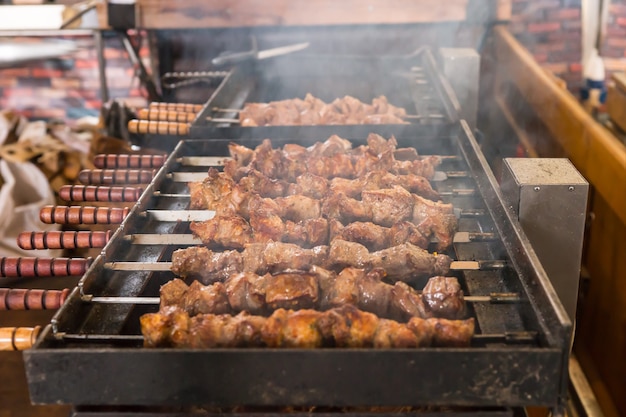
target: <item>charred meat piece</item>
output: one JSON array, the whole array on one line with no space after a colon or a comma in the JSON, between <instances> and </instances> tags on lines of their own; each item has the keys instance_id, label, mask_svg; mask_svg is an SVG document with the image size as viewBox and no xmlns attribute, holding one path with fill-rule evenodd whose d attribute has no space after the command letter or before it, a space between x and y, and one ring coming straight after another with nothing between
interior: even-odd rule
<instances>
[{"instance_id":1,"label":"charred meat piece","mask_svg":"<svg viewBox=\"0 0 626 417\"><path fill-rule=\"evenodd\" d=\"M193 234L202 240L205 245L214 247L242 249L248 244L253 242L253 230L245 219L239 216L216 216L209 220L201 222L191 222L189 227Z\"/></svg>"},{"instance_id":2,"label":"charred meat piece","mask_svg":"<svg viewBox=\"0 0 626 417\"><path fill-rule=\"evenodd\" d=\"M405 325L392 320L384 319L379 319L378 326L374 337L373 346L376 348L415 348L420 345L420 341L410 328Z\"/></svg>"},{"instance_id":3,"label":"charred meat piece","mask_svg":"<svg viewBox=\"0 0 626 417\"><path fill-rule=\"evenodd\" d=\"M382 268L387 274L388 279L395 281L412 281L418 278L436 275L444 275L448 273L450 265L452 261L450 257L442 254L434 255L414 245L406 243L401 245L396 246L379 251L371 253L366 264L368 266L374 268Z\"/></svg>"},{"instance_id":4,"label":"charred meat piece","mask_svg":"<svg viewBox=\"0 0 626 417\"><path fill-rule=\"evenodd\" d=\"M318 326L324 338L328 343L338 347L355 348L372 347L374 338L378 327L379 319L376 315L358 310L355 306L349 304L326 311L322 317L318 320Z\"/></svg>"},{"instance_id":5,"label":"charred meat piece","mask_svg":"<svg viewBox=\"0 0 626 417\"><path fill-rule=\"evenodd\" d=\"M391 301L389 307L390 318L400 321L405 321L413 317L417 317L426 318L431 317L430 312L426 308L422 299L417 292L410 287L405 282L397 281L391 290Z\"/></svg>"},{"instance_id":6,"label":"charred meat piece","mask_svg":"<svg viewBox=\"0 0 626 417\"><path fill-rule=\"evenodd\" d=\"M191 247L174 251L172 255L172 271L179 276L186 278L196 279L205 284L217 281L223 281L232 274L241 271L244 267L242 255L236 251L214 252L205 247Z\"/></svg>"},{"instance_id":7,"label":"charred meat piece","mask_svg":"<svg viewBox=\"0 0 626 417\"><path fill-rule=\"evenodd\" d=\"M185 309L191 316L199 314L211 313L214 314L225 314L232 313L224 284L218 281L212 285L206 286L197 281L193 281L185 295Z\"/></svg>"},{"instance_id":8,"label":"charred meat piece","mask_svg":"<svg viewBox=\"0 0 626 417\"><path fill-rule=\"evenodd\" d=\"M458 226L458 221L454 213L453 205L440 202L435 202L413 194L414 203L412 217L412 223L416 224L419 230L426 236L433 236L438 239L437 250L443 250L451 245L454 234Z\"/></svg>"},{"instance_id":9,"label":"charred meat piece","mask_svg":"<svg viewBox=\"0 0 626 417\"><path fill-rule=\"evenodd\" d=\"M433 326L434 331L432 343L435 346L450 346L461 347L470 346L471 338L475 331L475 322L473 317L465 320L453 320L434 318L430 318L426 320Z\"/></svg>"},{"instance_id":10,"label":"charred meat piece","mask_svg":"<svg viewBox=\"0 0 626 417\"><path fill-rule=\"evenodd\" d=\"M265 300L268 307L272 310L276 310L280 308L295 310L310 308L314 308L318 303L319 295L319 289L317 276L311 273L295 271L293 272L285 272L274 275L267 278L270 283L266 286Z\"/></svg>"},{"instance_id":11,"label":"charred meat piece","mask_svg":"<svg viewBox=\"0 0 626 417\"><path fill-rule=\"evenodd\" d=\"M264 266L268 272L282 272L290 269L301 270L309 270L313 265L324 266L327 253L328 253L328 247L317 247L310 249L306 249L294 244L274 242L269 242L266 246L263 252L263 260Z\"/></svg>"},{"instance_id":12,"label":"charred meat piece","mask_svg":"<svg viewBox=\"0 0 626 417\"><path fill-rule=\"evenodd\" d=\"M451 319L455 319L461 317L464 313L465 309L465 305L463 296L463 292L457 279L449 277L438 276L430 278L422 292L422 298L427 308L431 311L433 316Z\"/></svg>"},{"instance_id":13,"label":"charred meat piece","mask_svg":"<svg viewBox=\"0 0 626 417\"><path fill-rule=\"evenodd\" d=\"M214 168L210 168L208 172L207 178L199 182L193 182L189 184L191 199L190 209L210 209L215 207L215 204L231 192L236 183L230 175L220 172Z\"/></svg>"},{"instance_id":14,"label":"charred meat piece","mask_svg":"<svg viewBox=\"0 0 626 417\"><path fill-rule=\"evenodd\" d=\"M367 191L362 191L362 200L365 206L369 207L372 214L371 221L376 224L389 227L396 223L410 219L413 211L413 195L400 186L395 186L390 189Z\"/></svg>"},{"instance_id":15,"label":"charred meat piece","mask_svg":"<svg viewBox=\"0 0 626 417\"><path fill-rule=\"evenodd\" d=\"M262 276L249 272L244 272L232 275L224 282L225 290L229 304L234 311L245 311L254 314L261 314L265 311L266 301L265 296L268 280L268 276Z\"/></svg>"},{"instance_id":16,"label":"charred meat piece","mask_svg":"<svg viewBox=\"0 0 626 417\"><path fill-rule=\"evenodd\" d=\"M162 309L159 313L142 315L140 318L140 324L144 340L145 347L168 347L173 346L186 347L189 342L189 338L190 316L182 309L174 306Z\"/></svg>"}]
</instances>

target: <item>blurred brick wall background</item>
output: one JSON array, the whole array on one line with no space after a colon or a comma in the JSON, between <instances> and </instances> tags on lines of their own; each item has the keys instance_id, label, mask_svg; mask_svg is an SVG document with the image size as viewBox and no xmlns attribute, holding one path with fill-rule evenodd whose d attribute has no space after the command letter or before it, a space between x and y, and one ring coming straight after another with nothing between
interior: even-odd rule
<instances>
[{"instance_id":1,"label":"blurred brick wall background","mask_svg":"<svg viewBox=\"0 0 626 417\"><path fill-rule=\"evenodd\" d=\"M9 69L0 69L0 109L16 109L31 119L50 118L75 119L85 115L97 115L101 105L96 53L91 37L75 38L82 49L66 59L41 61ZM571 92L577 94L582 84L581 43L581 0L513 0L510 30L530 51L539 63L566 81ZM110 98L124 99L132 106L141 106L145 104L138 80L119 39L108 37L104 52L107 62L107 76ZM601 52L604 58L607 72L626 70L626 0L612 0L606 37ZM148 48L144 46L139 53L149 69Z\"/></svg>"},{"instance_id":2,"label":"blurred brick wall background","mask_svg":"<svg viewBox=\"0 0 626 417\"><path fill-rule=\"evenodd\" d=\"M512 19L509 27L511 31L529 50L541 65L566 81L570 91L577 95L583 82L582 61L581 0L512 0ZM606 35L600 52L604 59L606 69L608 73L626 70L626 0L612 0L610 4Z\"/></svg>"},{"instance_id":3,"label":"blurred brick wall background","mask_svg":"<svg viewBox=\"0 0 626 417\"><path fill-rule=\"evenodd\" d=\"M61 59L54 59L35 61L10 68L0 69L0 109L13 109L32 119L76 119L89 115L97 116L102 105L97 56L93 38L89 36L65 38L77 43L79 50ZM119 38L107 36L105 40L104 55L106 59L106 71L109 94L110 98L122 99L131 106L143 106L146 102L137 77ZM149 69L149 49L145 46L140 49L140 56Z\"/></svg>"}]
</instances>

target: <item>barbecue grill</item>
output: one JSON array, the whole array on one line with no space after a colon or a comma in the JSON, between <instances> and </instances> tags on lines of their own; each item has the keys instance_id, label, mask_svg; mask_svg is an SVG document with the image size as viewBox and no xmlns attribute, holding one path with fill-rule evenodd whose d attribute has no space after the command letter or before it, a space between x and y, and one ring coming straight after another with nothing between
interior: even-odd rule
<instances>
[{"instance_id":1,"label":"barbecue grill","mask_svg":"<svg viewBox=\"0 0 626 417\"><path fill-rule=\"evenodd\" d=\"M105 246L94 262L77 260L53 262L5 263L2 270L25 276L46 264L52 273L80 274L88 268L50 323L42 331L34 347L24 353L31 400L37 404L74 404L76 416L234 414L321 414L381 415L399 412L441 415L513 415L526 406L545 406L562 415L566 400L571 323L511 209L504 203L497 184L469 126L458 116L460 105L429 49L420 49L408 56L379 58L347 57L284 57L270 62L239 66L219 76L219 87L201 108L187 107L194 115L190 122L147 121L137 127L143 143L168 150L168 155L98 157L99 168L121 171L86 173L82 178L93 186L65 189L61 195L71 200L136 202L129 211L59 211L61 219L93 223L122 222L114 233L74 235L24 235L25 246ZM175 277L168 267L173 250L193 244L187 222L199 212L186 213L189 202L187 182L226 158L231 140L252 148L268 137L275 147L294 142L307 146L336 134L360 146L371 132L397 137L399 147L414 147L420 155L441 155L443 161L433 183L446 202L454 203L460 227L449 255L456 261L453 273L459 280L470 304L469 315L476 319L477 330L469 348L359 349L324 348L315 350L240 348L201 350L144 348L138 320L142 314L156 311L160 286ZM365 101L382 94L417 117L405 125L293 126L244 128L231 121L240 107L247 101L267 101L302 96L308 91L327 101L349 93Z\"/></svg>"},{"instance_id":2,"label":"barbecue grill","mask_svg":"<svg viewBox=\"0 0 626 417\"><path fill-rule=\"evenodd\" d=\"M460 232L492 234L490 239L466 240L455 244L452 256L463 264L456 273L469 296L487 296L484 300L472 303L471 313L477 320L478 330L469 348L429 348L408 350L340 349L299 350L287 349L219 349L203 351L143 348L138 316L157 309L158 288L173 277L167 264L178 245L144 245L133 240L142 234L188 234L187 223L174 221L177 215L182 220L189 200L186 183L177 181L179 175L206 171L206 164L214 164L226 156L229 139L185 140L177 145L100 255L95 260L33 348L24 353L32 401L36 403L68 403L87 408L107 406L222 407L316 406L321 407L401 406L514 407L539 404L560 409L565 401L567 359L571 326L542 269L513 215L503 202L494 179L466 123L461 123L434 136L399 138L399 146L414 146L421 155L436 153L445 157L440 171L458 174L435 182L438 190L458 209ZM498 294L517 294L513 302L498 300ZM252 146L259 140L241 139L242 144ZM275 147L290 139L274 139ZM214 157L198 161L197 156Z\"/></svg>"}]
</instances>

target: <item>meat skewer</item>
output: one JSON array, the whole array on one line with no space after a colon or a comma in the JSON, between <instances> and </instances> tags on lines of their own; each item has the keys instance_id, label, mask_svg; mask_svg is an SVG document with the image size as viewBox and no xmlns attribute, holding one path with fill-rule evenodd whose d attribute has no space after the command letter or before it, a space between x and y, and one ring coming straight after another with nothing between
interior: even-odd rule
<instances>
[{"instance_id":1,"label":"meat skewer","mask_svg":"<svg viewBox=\"0 0 626 417\"><path fill-rule=\"evenodd\" d=\"M331 103L326 103L308 93L303 100L297 98L266 103L246 103L239 113L239 121L242 126L312 125L363 124L407 124L403 119L406 115L406 110L389 104L384 96L374 98L370 106L351 96L336 99Z\"/></svg>"},{"instance_id":2,"label":"meat skewer","mask_svg":"<svg viewBox=\"0 0 626 417\"><path fill-rule=\"evenodd\" d=\"M420 158L414 148L399 150L395 138L387 140L376 134L370 134L367 139L368 146L361 146L353 149L350 142L335 135L323 142L319 142L308 148L290 143L281 149L273 149L271 141L267 139L254 149L235 144L229 144L230 159L224 161L224 171L236 180L247 175L250 170L254 169L271 178L294 182L296 177L305 173L309 173L329 179L337 177L346 178L357 178L371 171L378 170L389 172L393 174L411 174L423 176L429 179L433 177L436 168L441 162L441 158L434 156Z\"/></svg>"},{"instance_id":3,"label":"meat skewer","mask_svg":"<svg viewBox=\"0 0 626 417\"><path fill-rule=\"evenodd\" d=\"M249 313L264 315L279 308L297 310L309 308L324 310L348 304L383 318L389 318L399 321L406 321L413 317L429 318L434 317L453 319L463 318L465 311L465 304L462 291L456 278L439 276L430 278L420 294L403 282L397 282L393 285L383 282L385 272L381 269L366 270L355 268L346 268L337 274L314 266L308 271L289 271L276 274L259 275L245 272L231 275L223 283L219 282L205 286L195 280L189 287L181 279L175 279L162 286L160 291L161 307L177 306L183 309L191 316L199 314L229 314L245 311Z\"/></svg>"},{"instance_id":4,"label":"meat skewer","mask_svg":"<svg viewBox=\"0 0 626 417\"><path fill-rule=\"evenodd\" d=\"M176 307L165 308L158 313L145 314L140 319L145 347L169 347L201 349L223 347L313 348L325 346L352 348L413 348L429 346L469 346L474 332L474 319L458 320L413 318L406 324L379 318L373 314L361 311L348 305L323 312L308 309L296 311L278 309L268 317L257 316L241 313L235 316L225 315L202 314L191 317L184 311Z\"/></svg>"},{"instance_id":5,"label":"meat skewer","mask_svg":"<svg viewBox=\"0 0 626 417\"><path fill-rule=\"evenodd\" d=\"M385 270L388 279L392 281L412 281L418 278L445 275L450 271L451 258L443 254L434 255L416 246L407 243L390 248L370 253L364 245L335 239L330 246L320 246L309 249L304 249L297 245L277 242L271 242L264 244L249 244L242 252L232 251L214 252L205 247L194 247L178 250L173 253L171 270L180 277L196 279L204 283L223 281L233 273L242 272L250 272L260 274L280 272L291 269L305 270L314 265L329 269L342 269L346 267L367 268L381 268Z\"/></svg>"}]
</instances>

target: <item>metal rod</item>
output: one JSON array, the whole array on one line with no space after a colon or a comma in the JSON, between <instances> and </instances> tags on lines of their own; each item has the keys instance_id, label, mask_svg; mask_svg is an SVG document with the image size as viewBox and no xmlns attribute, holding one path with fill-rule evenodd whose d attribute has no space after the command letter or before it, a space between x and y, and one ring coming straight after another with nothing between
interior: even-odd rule
<instances>
[{"instance_id":1,"label":"metal rod","mask_svg":"<svg viewBox=\"0 0 626 417\"><path fill-rule=\"evenodd\" d=\"M228 156L188 156L177 158L176 161L184 166L204 166L208 167L215 166L220 166L224 165L224 161L231 158ZM422 155L421 158L426 158L430 156L437 156L443 160L450 160L454 161L461 160L460 156L452 155ZM448 177L467 177L467 173L463 171L450 171L446 173Z\"/></svg>"},{"instance_id":2,"label":"metal rod","mask_svg":"<svg viewBox=\"0 0 626 417\"><path fill-rule=\"evenodd\" d=\"M444 118L444 115L438 114L432 114L430 115L408 115L402 116L402 118L413 119L436 118ZM225 108L213 107L211 110L215 112L232 113L238 113L242 111L244 109Z\"/></svg>"},{"instance_id":3,"label":"metal rod","mask_svg":"<svg viewBox=\"0 0 626 417\"><path fill-rule=\"evenodd\" d=\"M229 123L238 124L241 122L237 119L225 118L217 118L207 117L206 120L209 121L216 123Z\"/></svg>"},{"instance_id":4,"label":"metal rod","mask_svg":"<svg viewBox=\"0 0 626 417\"><path fill-rule=\"evenodd\" d=\"M136 245L202 245L203 243L201 239L191 234L131 234L124 236L124 239ZM495 239L495 235L491 233L457 232L453 239L453 243L466 243L493 240ZM191 212L187 213L186 221L203 221L194 219ZM207 212L201 211L196 212L200 214Z\"/></svg>"},{"instance_id":5,"label":"metal rod","mask_svg":"<svg viewBox=\"0 0 626 417\"><path fill-rule=\"evenodd\" d=\"M159 305L161 300L160 297L129 297L107 296L103 296L83 295L80 299L85 302L108 304L124 304ZM521 301L519 294L515 293L494 294L481 296L464 296L463 298L466 302L479 303L507 304L512 303L517 303Z\"/></svg>"},{"instance_id":6,"label":"metal rod","mask_svg":"<svg viewBox=\"0 0 626 417\"><path fill-rule=\"evenodd\" d=\"M476 193L474 189L453 189L449 191L443 191L439 192L439 196L472 196ZM152 194L156 197L177 198L191 198L190 194L182 193L163 193L156 191Z\"/></svg>"},{"instance_id":7,"label":"metal rod","mask_svg":"<svg viewBox=\"0 0 626 417\"><path fill-rule=\"evenodd\" d=\"M174 182L180 182L184 183L202 181L208 177L208 174L205 172L173 172L166 174L166 177ZM468 176L468 172L458 171L452 171L448 172L436 171L431 181L438 182L445 181L450 178L464 178Z\"/></svg>"},{"instance_id":8,"label":"metal rod","mask_svg":"<svg viewBox=\"0 0 626 417\"><path fill-rule=\"evenodd\" d=\"M108 262L103 265L107 269L117 271L169 271L172 266L172 262L127 262ZM450 266L450 270L489 270L505 268L508 264L505 260L482 260L480 261L453 261Z\"/></svg>"},{"instance_id":9,"label":"metal rod","mask_svg":"<svg viewBox=\"0 0 626 417\"><path fill-rule=\"evenodd\" d=\"M84 295L80 297L82 301L87 302L106 304L129 304L156 305L160 304L160 297L129 297L107 296L102 296Z\"/></svg>"},{"instance_id":10,"label":"metal rod","mask_svg":"<svg viewBox=\"0 0 626 417\"><path fill-rule=\"evenodd\" d=\"M535 343L537 338L537 332L529 332L521 331L519 332L509 332L486 334L476 334L472 336L472 342L493 343L501 343L522 344ZM80 334L60 332L57 332L52 335L56 340L79 340L96 342L131 341L144 341L143 335L120 335L98 334Z\"/></svg>"},{"instance_id":11,"label":"metal rod","mask_svg":"<svg viewBox=\"0 0 626 417\"><path fill-rule=\"evenodd\" d=\"M215 211L209 210L145 210L147 211L141 214L149 216L153 219L158 221L175 222L206 221L211 219L216 215Z\"/></svg>"}]
</instances>

